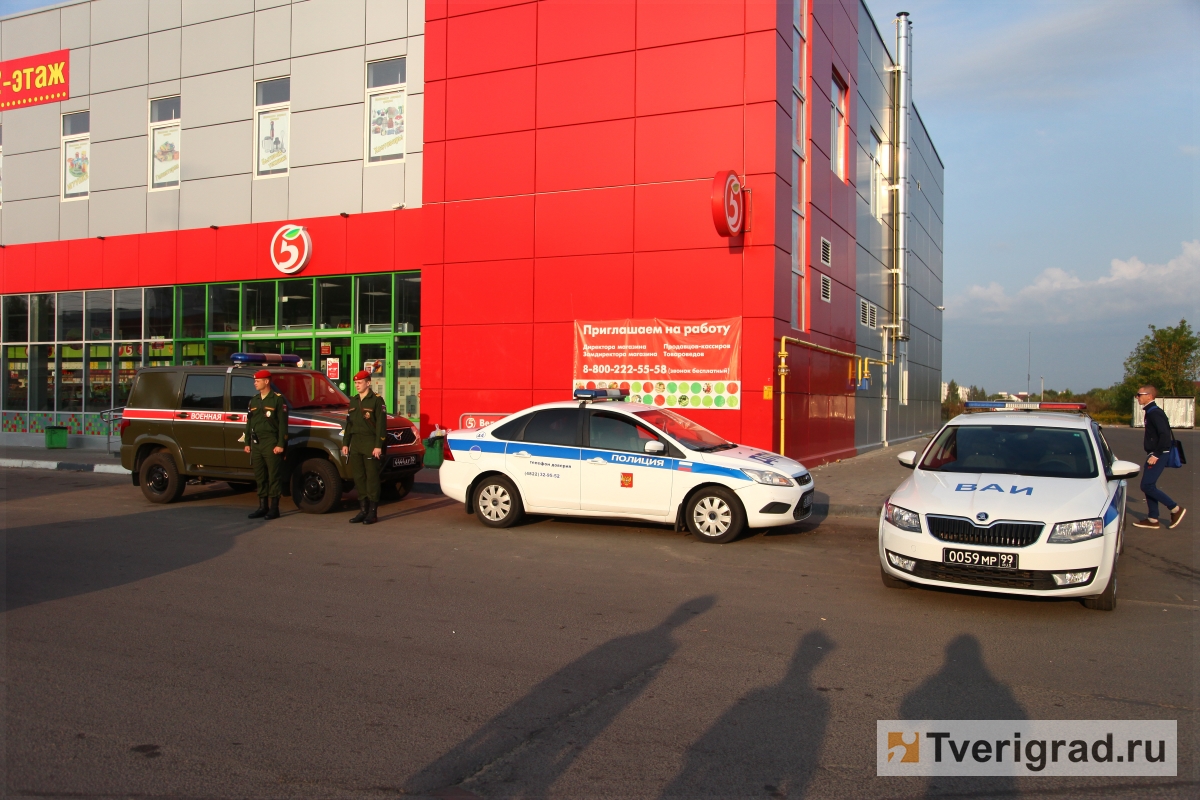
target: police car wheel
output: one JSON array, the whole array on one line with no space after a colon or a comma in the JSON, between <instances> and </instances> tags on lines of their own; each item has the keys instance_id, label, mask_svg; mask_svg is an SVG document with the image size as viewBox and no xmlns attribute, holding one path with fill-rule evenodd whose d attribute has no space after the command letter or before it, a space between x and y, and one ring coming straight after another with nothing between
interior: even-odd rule
<instances>
[{"instance_id":1,"label":"police car wheel","mask_svg":"<svg viewBox=\"0 0 1200 800\"><path fill-rule=\"evenodd\" d=\"M415 475L408 475L393 481L388 482L382 489L388 500L400 500L407 496L411 491L414 485Z\"/></svg>"},{"instance_id":2,"label":"police car wheel","mask_svg":"<svg viewBox=\"0 0 1200 800\"><path fill-rule=\"evenodd\" d=\"M713 543L724 543L732 541L741 534L745 525L744 513L740 503L730 490L715 486L701 489L688 502L685 513L685 518L689 529L694 536L701 541Z\"/></svg>"},{"instance_id":3,"label":"police car wheel","mask_svg":"<svg viewBox=\"0 0 1200 800\"><path fill-rule=\"evenodd\" d=\"M481 522L488 527L501 528L509 527L517 523L523 515L523 506L518 492L513 484L506 478L499 476L493 476L483 480L476 488L473 503L476 513Z\"/></svg>"},{"instance_id":4,"label":"police car wheel","mask_svg":"<svg viewBox=\"0 0 1200 800\"><path fill-rule=\"evenodd\" d=\"M174 502L183 494L186 482L179 474L173 459L169 453L161 451L148 456L139 468L139 484L144 495L150 502L163 504Z\"/></svg>"},{"instance_id":5,"label":"police car wheel","mask_svg":"<svg viewBox=\"0 0 1200 800\"><path fill-rule=\"evenodd\" d=\"M341 500L342 488L341 478L336 467L325 458L312 458L303 462L293 478L293 500L298 508L304 513L321 514L331 511Z\"/></svg>"},{"instance_id":6,"label":"police car wheel","mask_svg":"<svg viewBox=\"0 0 1200 800\"><path fill-rule=\"evenodd\" d=\"M1082 598L1083 607L1095 610L1110 611L1115 610L1117 603L1117 583L1116 564L1114 560L1112 572L1110 576L1108 584L1103 592L1099 595Z\"/></svg>"}]
</instances>

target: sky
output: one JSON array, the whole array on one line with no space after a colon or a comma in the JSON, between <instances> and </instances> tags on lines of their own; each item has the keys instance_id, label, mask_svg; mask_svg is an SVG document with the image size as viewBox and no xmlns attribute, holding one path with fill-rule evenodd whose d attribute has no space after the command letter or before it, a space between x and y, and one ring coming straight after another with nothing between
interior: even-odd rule
<instances>
[{"instance_id":1,"label":"sky","mask_svg":"<svg viewBox=\"0 0 1200 800\"><path fill-rule=\"evenodd\" d=\"M1124 360L1151 325L1200 324L1200 113L1200 47L1200 2L1191 0L867 0L873 17L890 42L894 13L908 10L913 24L913 100L945 165L943 380L1013 392L1026 390L1028 338L1032 333L1031 386L1082 391L1121 380Z\"/></svg>"},{"instance_id":2,"label":"sky","mask_svg":"<svg viewBox=\"0 0 1200 800\"><path fill-rule=\"evenodd\" d=\"M866 0L877 23L889 41L895 12L906 9L913 23L913 99L945 165L943 380L1013 392L1025 390L1027 371L1032 385L1080 391L1120 381L1124 359L1151 325L1200 324L1200 49L1200 0ZM0 16L48 4L41 0L0 0Z\"/></svg>"}]
</instances>

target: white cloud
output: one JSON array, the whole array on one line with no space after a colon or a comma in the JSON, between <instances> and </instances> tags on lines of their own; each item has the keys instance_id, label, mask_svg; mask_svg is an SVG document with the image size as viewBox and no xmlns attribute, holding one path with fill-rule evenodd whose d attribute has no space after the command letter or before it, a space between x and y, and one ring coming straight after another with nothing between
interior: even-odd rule
<instances>
[{"instance_id":1,"label":"white cloud","mask_svg":"<svg viewBox=\"0 0 1200 800\"><path fill-rule=\"evenodd\" d=\"M1179 149L1181 153L1190 156L1195 156L1200 155L1200 146L1192 145L1181 145Z\"/></svg>"},{"instance_id":2,"label":"white cloud","mask_svg":"<svg viewBox=\"0 0 1200 800\"><path fill-rule=\"evenodd\" d=\"M1029 284L1012 293L996 282L972 286L964 294L946 300L947 321L969 320L971 324L1027 325L1032 324L1101 324L1118 319L1153 316L1157 320L1164 308L1183 316L1195 316L1200 302L1200 240L1182 243L1181 253L1164 264L1147 264L1136 258L1125 260L1113 259L1108 273L1095 279L1085 279L1059 268L1047 268Z\"/></svg>"}]
</instances>

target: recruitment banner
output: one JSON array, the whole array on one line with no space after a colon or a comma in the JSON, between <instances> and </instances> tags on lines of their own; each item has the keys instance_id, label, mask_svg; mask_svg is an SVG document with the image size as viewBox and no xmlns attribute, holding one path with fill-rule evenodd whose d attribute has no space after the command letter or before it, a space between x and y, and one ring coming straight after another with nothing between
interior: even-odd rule
<instances>
[{"instance_id":1,"label":"recruitment banner","mask_svg":"<svg viewBox=\"0 0 1200 800\"><path fill-rule=\"evenodd\" d=\"M684 408L739 409L741 404L740 351L742 322L740 318L689 320L639 319L575 323L573 388L612 388L629 390L631 401L650 405Z\"/></svg>"},{"instance_id":2,"label":"recruitment banner","mask_svg":"<svg viewBox=\"0 0 1200 800\"><path fill-rule=\"evenodd\" d=\"M64 49L0 62L0 110L12 109L61 101L69 98L70 63L68 50Z\"/></svg>"}]
</instances>

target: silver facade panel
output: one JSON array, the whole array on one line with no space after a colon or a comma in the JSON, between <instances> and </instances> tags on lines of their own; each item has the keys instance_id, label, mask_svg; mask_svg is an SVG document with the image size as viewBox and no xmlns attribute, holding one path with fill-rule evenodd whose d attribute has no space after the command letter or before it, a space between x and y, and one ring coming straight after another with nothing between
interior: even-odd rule
<instances>
[{"instance_id":1,"label":"silver facade panel","mask_svg":"<svg viewBox=\"0 0 1200 800\"><path fill-rule=\"evenodd\" d=\"M137 137L92 143L90 158L91 164L95 165L91 170L89 183L92 192L107 190L140 187L144 190L147 178L148 149L147 135Z\"/></svg>"},{"instance_id":2,"label":"silver facade panel","mask_svg":"<svg viewBox=\"0 0 1200 800\"><path fill-rule=\"evenodd\" d=\"M254 6L256 10L261 10L290 4L292 0L254 0Z\"/></svg>"},{"instance_id":3,"label":"silver facade panel","mask_svg":"<svg viewBox=\"0 0 1200 800\"><path fill-rule=\"evenodd\" d=\"M59 227L58 235L60 239L75 239L88 237L89 199L61 203L58 211Z\"/></svg>"},{"instance_id":4,"label":"silver facade panel","mask_svg":"<svg viewBox=\"0 0 1200 800\"><path fill-rule=\"evenodd\" d=\"M110 236L136 234L146 232L146 216L147 194L141 187L106 191L93 191L89 200L89 231L91 236Z\"/></svg>"},{"instance_id":5,"label":"silver facade panel","mask_svg":"<svg viewBox=\"0 0 1200 800\"><path fill-rule=\"evenodd\" d=\"M69 86L70 101L78 102L79 98L86 98L90 92L90 47L71 49L69 56L70 68ZM78 107L87 107L86 102ZM63 110L76 110L76 106L72 108Z\"/></svg>"},{"instance_id":6,"label":"silver facade panel","mask_svg":"<svg viewBox=\"0 0 1200 800\"><path fill-rule=\"evenodd\" d=\"M363 168L360 161L337 163L295 168L290 171L289 213L296 218L327 216L343 213L362 213L362 192Z\"/></svg>"},{"instance_id":7,"label":"silver facade panel","mask_svg":"<svg viewBox=\"0 0 1200 800\"><path fill-rule=\"evenodd\" d=\"M364 213L389 210L405 200L405 162L392 162L374 166L363 171L362 209Z\"/></svg>"},{"instance_id":8,"label":"silver facade panel","mask_svg":"<svg viewBox=\"0 0 1200 800\"><path fill-rule=\"evenodd\" d=\"M92 46L91 51L91 92L96 93L117 90L147 84L149 79L148 60L149 55L148 36L138 36L133 38L120 40Z\"/></svg>"},{"instance_id":9,"label":"silver facade panel","mask_svg":"<svg viewBox=\"0 0 1200 800\"><path fill-rule=\"evenodd\" d=\"M275 176L268 179L256 180L252 182L252 222L258 222L284 220L288 218L289 177L285 176Z\"/></svg>"},{"instance_id":10,"label":"silver facade panel","mask_svg":"<svg viewBox=\"0 0 1200 800\"><path fill-rule=\"evenodd\" d=\"M179 204L180 190L146 192L146 228L148 232L161 231L172 231L179 228Z\"/></svg>"},{"instance_id":11,"label":"silver facade panel","mask_svg":"<svg viewBox=\"0 0 1200 800\"><path fill-rule=\"evenodd\" d=\"M60 48L74 48L87 47L91 42L90 8L86 3L77 5L65 7L59 10L60 18Z\"/></svg>"},{"instance_id":12,"label":"silver facade panel","mask_svg":"<svg viewBox=\"0 0 1200 800\"><path fill-rule=\"evenodd\" d=\"M4 148L3 155L6 160L13 155L47 149L58 149L61 138L61 125L58 104L51 103L4 113ZM5 174L6 194L10 187L8 174Z\"/></svg>"},{"instance_id":13,"label":"silver facade panel","mask_svg":"<svg viewBox=\"0 0 1200 800\"><path fill-rule=\"evenodd\" d=\"M423 128L424 94L409 94L407 98L407 130L416 132L405 137L406 154L420 153L423 149L423 138L421 134Z\"/></svg>"},{"instance_id":14,"label":"silver facade panel","mask_svg":"<svg viewBox=\"0 0 1200 800\"><path fill-rule=\"evenodd\" d=\"M90 123L91 135L94 141L101 141L147 135L148 104L147 89L145 84L128 89L92 95L90 103Z\"/></svg>"},{"instance_id":15,"label":"silver facade panel","mask_svg":"<svg viewBox=\"0 0 1200 800\"><path fill-rule=\"evenodd\" d=\"M254 0L183 0L182 15L182 24L187 26L242 14L248 14L254 10Z\"/></svg>"},{"instance_id":16,"label":"silver facade panel","mask_svg":"<svg viewBox=\"0 0 1200 800\"><path fill-rule=\"evenodd\" d=\"M338 161L363 160L365 113L363 103L300 112L294 111L291 115L291 163L292 167L309 166Z\"/></svg>"},{"instance_id":17,"label":"silver facade panel","mask_svg":"<svg viewBox=\"0 0 1200 800\"><path fill-rule=\"evenodd\" d=\"M150 32L180 27L182 23L182 0L149 0L149 28Z\"/></svg>"},{"instance_id":18,"label":"silver facade panel","mask_svg":"<svg viewBox=\"0 0 1200 800\"><path fill-rule=\"evenodd\" d=\"M292 4L292 56L296 57L364 45L366 41L365 24L365 0L306 0L306 2Z\"/></svg>"},{"instance_id":19,"label":"silver facade panel","mask_svg":"<svg viewBox=\"0 0 1200 800\"><path fill-rule=\"evenodd\" d=\"M410 94L423 93L424 59L424 44L425 40L423 35L410 35L407 41L407 52L406 73L408 90ZM414 4L410 2L410 8Z\"/></svg>"},{"instance_id":20,"label":"silver facade panel","mask_svg":"<svg viewBox=\"0 0 1200 800\"><path fill-rule=\"evenodd\" d=\"M408 3L403 0L367 0L365 5L367 44L406 37L408 33Z\"/></svg>"},{"instance_id":21,"label":"silver facade panel","mask_svg":"<svg viewBox=\"0 0 1200 800\"><path fill-rule=\"evenodd\" d=\"M185 77L251 66L254 62L254 14L245 14L187 26L182 29L181 62L181 76Z\"/></svg>"},{"instance_id":22,"label":"silver facade panel","mask_svg":"<svg viewBox=\"0 0 1200 800\"><path fill-rule=\"evenodd\" d=\"M150 34L149 39L149 81L153 83L171 80L178 80L181 76L181 43L182 33L180 29L176 28Z\"/></svg>"},{"instance_id":23,"label":"silver facade panel","mask_svg":"<svg viewBox=\"0 0 1200 800\"><path fill-rule=\"evenodd\" d=\"M251 203L250 174L191 181L183 181L180 190L179 226L184 229L249 223L251 219L250 208Z\"/></svg>"},{"instance_id":24,"label":"silver facade panel","mask_svg":"<svg viewBox=\"0 0 1200 800\"><path fill-rule=\"evenodd\" d=\"M250 173L253 165L253 149L246 144L253 140L252 122L247 120L238 122L187 129L181 137L181 174L184 181Z\"/></svg>"},{"instance_id":25,"label":"silver facade panel","mask_svg":"<svg viewBox=\"0 0 1200 800\"><path fill-rule=\"evenodd\" d=\"M252 119L253 97L253 86L252 69L247 68L185 78L181 82L181 111L185 128L247 120ZM247 140L247 147L252 147L252 138Z\"/></svg>"},{"instance_id":26,"label":"silver facade panel","mask_svg":"<svg viewBox=\"0 0 1200 800\"><path fill-rule=\"evenodd\" d=\"M60 49L60 11L56 9L15 18L5 21L0 36L0 54L6 60Z\"/></svg>"},{"instance_id":27,"label":"silver facade panel","mask_svg":"<svg viewBox=\"0 0 1200 800\"><path fill-rule=\"evenodd\" d=\"M4 203L3 230L5 241L10 244L49 241L57 240L59 232L59 205L71 205L60 203L58 196L53 197L19 201L5 199Z\"/></svg>"},{"instance_id":28,"label":"silver facade panel","mask_svg":"<svg viewBox=\"0 0 1200 800\"><path fill-rule=\"evenodd\" d=\"M286 5L258 12L254 16L254 60L256 64L289 59L291 54L291 5Z\"/></svg>"},{"instance_id":29,"label":"silver facade panel","mask_svg":"<svg viewBox=\"0 0 1200 800\"><path fill-rule=\"evenodd\" d=\"M96 44L134 37L148 33L149 9L148 0L97 0L91 3L91 43Z\"/></svg>"},{"instance_id":30,"label":"silver facade panel","mask_svg":"<svg viewBox=\"0 0 1200 800\"><path fill-rule=\"evenodd\" d=\"M52 196L57 198L59 194L59 162L60 150L57 146L52 149L19 154L4 153L4 199L6 208L10 202Z\"/></svg>"},{"instance_id":31,"label":"silver facade panel","mask_svg":"<svg viewBox=\"0 0 1200 800\"><path fill-rule=\"evenodd\" d=\"M363 102L365 93L365 69L364 50L361 46L307 56L292 58L291 108L294 112Z\"/></svg>"}]
</instances>

